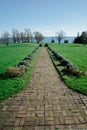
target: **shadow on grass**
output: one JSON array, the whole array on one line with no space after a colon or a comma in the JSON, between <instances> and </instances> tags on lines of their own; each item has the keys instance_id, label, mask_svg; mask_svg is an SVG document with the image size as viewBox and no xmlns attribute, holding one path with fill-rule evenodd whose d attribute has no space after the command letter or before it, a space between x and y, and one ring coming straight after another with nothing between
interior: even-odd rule
<instances>
[{"instance_id":1,"label":"shadow on grass","mask_svg":"<svg viewBox=\"0 0 87 130\"><path fill-rule=\"evenodd\" d=\"M73 77L73 76L78 79L79 78L82 76L80 75L73 74L69 72L64 69L62 70L61 71L62 75L61 73L62 76L67 75Z\"/></svg>"},{"instance_id":2,"label":"shadow on grass","mask_svg":"<svg viewBox=\"0 0 87 130\"><path fill-rule=\"evenodd\" d=\"M0 73L0 79L5 80L9 78L5 73Z\"/></svg>"},{"instance_id":3,"label":"shadow on grass","mask_svg":"<svg viewBox=\"0 0 87 130\"><path fill-rule=\"evenodd\" d=\"M82 45L80 44L73 44L68 47L80 47Z\"/></svg>"}]
</instances>

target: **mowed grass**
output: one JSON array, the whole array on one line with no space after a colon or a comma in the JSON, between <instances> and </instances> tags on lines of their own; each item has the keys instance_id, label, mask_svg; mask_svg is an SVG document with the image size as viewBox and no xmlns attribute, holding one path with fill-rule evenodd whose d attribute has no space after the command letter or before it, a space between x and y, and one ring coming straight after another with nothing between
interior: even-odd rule
<instances>
[{"instance_id":1,"label":"mowed grass","mask_svg":"<svg viewBox=\"0 0 87 130\"><path fill-rule=\"evenodd\" d=\"M5 72L7 67L9 66L13 66L17 64L25 57L30 54L31 54L31 53L37 46L37 44L32 43L30 44L12 44L11 46L11 43L8 47L5 45L0 45L0 74ZM33 58L26 73L21 77L15 78L6 78L8 79L0 77L0 102L1 102L11 96L15 93L16 93L23 89L28 83L30 79L34 68L39 54L39 49Z\"/></svg>"},{"instance_id":2,"label":"mowed grass","mask_svg":"<svg viewBox=\"0 0 87 130\"><path fill-rule=\"evenodd\" d=\"M29 54L31 54L31 53L37 46L37 44L32 43L30 44L9 44L9 46L3 45L1 43L0 48L0 73L4 73L6 70L8 66L13 66L18 64L23 58Z\"/></svg>"},{"instance_id":3,"label":"mowed grass","mask_svg":"<svg viewBox=\"0 0 87 130\"><path fill-rule=\"evenodd\" d=\"M78 66L81 71L85 71L87 68L87 46L82 45L78 44L77 45L73 44L50 44L51 48L52 48L57 52L68 60L72 63L78 65ZM67 85L71 88L75 90L85 94L87 95L87 75L79 77L73 76L72 76L65 74L62 72L60 71L64 68L60 66L60 67L57 68L59 69L62 76ZM55 63L57 64L56 60Z\"/></svg>"}]
</instances>

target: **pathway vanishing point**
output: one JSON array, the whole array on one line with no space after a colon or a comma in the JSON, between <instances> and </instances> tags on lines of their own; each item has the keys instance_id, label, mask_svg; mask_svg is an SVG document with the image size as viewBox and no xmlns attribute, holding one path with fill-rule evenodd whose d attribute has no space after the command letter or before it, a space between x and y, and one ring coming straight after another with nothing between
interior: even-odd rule
<instances>
[{"instance_id":1,"label":"pathway vanishing point","mask_svg":"<svg viewBox=\"0 0 87 130\"><path fill-rule=\"evenodd\" d=\"M0 130L64 130L73 130L78 129L83 130L87 130L87 96L85 96L74 91L68 88L61 80L54 67L46 49L42 46L41 51L34 72L29 85L23 90L16 95L16 97L9 98L4 104L0 106Z\"/></svg>"}]
</instances>

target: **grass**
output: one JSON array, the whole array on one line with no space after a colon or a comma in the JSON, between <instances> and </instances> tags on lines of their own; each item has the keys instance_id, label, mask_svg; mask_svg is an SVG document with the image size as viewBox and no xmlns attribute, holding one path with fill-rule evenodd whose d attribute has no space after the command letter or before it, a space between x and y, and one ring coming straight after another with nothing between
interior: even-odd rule
<instances>
[{"instance_id":1,"label":"grass","mask_svg":"<svg viewBox=\"0 0 87 130\"><path fill-rule=\"evenodd\" d=\"M39 54L39 49L36 54L32 60L27 71L22 77L14 78L10 78L4 79L0 77L0 102L1 102L9 97L23 89L28 84L32 74ZM18 45L20 44L16 45L10 45L7 47L4 45L0 45L0 55L1 53L0 58L1 56L4 58L1 58L2 65L2 67L0 63L0 73L5 72L7 66L12 66L16 65L19 61L29 54L35 49L37 45L36 44L32 45L34 44L27 45L23 44Z\"/></svg>"},{"instance_id":2,"label":"grass","mask_svg":"<svg viewBox=\"0 0 87 130\"><path fill-rule=\"evenodd\" d=\"M37 44L30 43L32 44L9 44L9 46L3 45L1 43L0 48L0 73L4 73L6 70L8 66L13 66L18 64L19 62L20 61L26 56L29 54L31 54L32 51L36 48Z\"/></svg>"},{"instance_id":3,"label":"grass","mask_svg":"<svg viewBox=\"0 0 87 130\"><path fill-rule=\"evenodd\" d=\"M51 48L52 48L57 52L64 57L66 57L64 58L70 61L70 62L75 64L78 65L78 66L81 71L85 71L83 70L87 69L87 46L82 45L78 44L79 45L71 44L50 44ZM63 67L61 66L59 66L57 67L60 72L60 73L62 76L62 77L67 85L71 88L82 93L87 95L87 75L79 77L68 75L62 72L61 70L63 70ZM55 60L54 61L54 62L57 66L58 62Z\"/></svg>"},{"instance_id":4,"label":"grass","mask_svg":"<svg viewBox=\"0 0 87 130\"><path fill-rule=\"evenodd\" d=\"M80 45L66 44L67 45L63 44L51 44L51 46L52 48L63 56L70 61L75 64L78 65L78 66L81 70L87 68L87 46L82 45L78 44Z\"/></svg>"}]
</instances>

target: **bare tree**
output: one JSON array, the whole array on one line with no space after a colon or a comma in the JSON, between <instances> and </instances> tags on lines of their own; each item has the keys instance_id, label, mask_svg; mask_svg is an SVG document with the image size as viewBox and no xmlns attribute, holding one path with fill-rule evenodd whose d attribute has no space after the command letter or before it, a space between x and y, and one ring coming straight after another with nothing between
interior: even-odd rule
<instances>
[{"instance_id":1,"label":"bare tree","mask_svg":"<svg viewBox=\"0 0 87 130\"><path fill-rule=\"evenodd\" d=\"M20 32L20 42L23 42L21 43L25 42L25 33L24 32Z\"/></svg>"},{"instance_id":2,"label":"bare tree","mask_svg":"<svg viewBox=\"0 0 87 130\"><path fill-rule=\"evenodd\" d=\"M18 30L17 29L13 29L12 32L12 38L14 43L19 43L20 41L20 34Z\"/></svg>"},{"instance_id":3,"label":"bare tree","mask_svg":"<svg viewBox=\"0 0 87 130\"><path fill-rule=\"evenodd\" d=\"M10 41L10 37L9 39L10 34L6 31L5 31L2 36L3 40L3 44L4 42L8 47L8 45Z\"/></svg>"},{"instance_id":4,"label":"bare tree","mask_svg":"<svg viewBox=\"0 0 87 130\"><path fill-rule=\"evenodd\" d=\"M43 35L39 32L34 32L34 37L37 42L38 43L39 43L44 39Z\"/></svg>"},{"instance_id":5,"label":"bare tree","mask_svg":"<svg viewBox=\"0 0 87 130\"><path fill-rule=\"evenodd\" d=\"M16 37L17 43L20 43L20 34L18 30L16 30Z\"/></svg>"},{"instance_id":6,"label":"bare tree","mask_svg":"<svg viewBox=\"0 0 87 130\"><path fill-rule=\"evenodd\" d=\"M13 43L16 43L17 42L16 35L16 29L13 29L12 32L12 37Z\"/></svg>"},{"instance_id":7,"label":"bare tree","mask_svg":"<svg viewBox=\"0 0 87 130\"><path fill-rule=\"evenodd\" d=\"M65 32L61 31L56 33L56 38L58 41L58 43L61 43L61 40L64 38Z\"/></svg>"},{"instance_id":8,"label":"bare tree","mask_svg":"<svg viewBox=\"0 0 87 130\"><path fill-rule=\"evenodd\" d=\"M0 37L0 43L3 43L3 39L4 38Z\"/></svg>"},{"instance_id":9,"label":"bare tree","mask_svg":"<svg viewBox=\"0 0 87 130\"><path fill-rule=\"evenodd\" d=\"M33 37L32 33L30 29L25 29L25 36L26 42L32 42Z\"/></svg>"}]
</instances>

